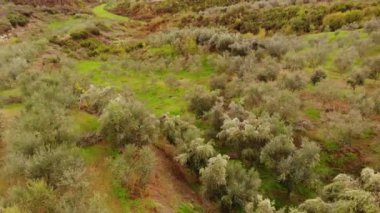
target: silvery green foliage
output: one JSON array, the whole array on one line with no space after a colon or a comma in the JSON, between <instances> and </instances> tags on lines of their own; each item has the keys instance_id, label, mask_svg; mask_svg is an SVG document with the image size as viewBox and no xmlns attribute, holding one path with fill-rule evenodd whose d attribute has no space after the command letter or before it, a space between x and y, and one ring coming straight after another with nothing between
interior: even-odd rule
<instances>
[{"instance_id":1,"label":"silvery green foliage","mask_svg":"<svg viewBox=\"0 0 380 213\"><path fill-rule=\"evenodd\" d=\"M277 34L270 38L265 39L263 42L262 42L265 47L265 48L270 55L274 57L280 58L289 51L292 47L290 43L291 43L291 39L282 35Z\"/></svg>"},{"instance_id":2,"label":"silvery green foliage","mask_svg":"<svg viewBox=\"0 0 380 213\"><path fill-rule=\"evenodd\" d=\"M267 110L268 112L272 114L277 113L281 116L282 119L289 121L295 121L298 117L299 110L301 106L301 101L297 95L289 91L285 90L281 90L269 95L264 97L264 101L263 108Z\"/></svg>"},{"instance_id":3,"label":"silvery green foliage","mask_svg":"<svg viewBox=\"0 0 380 213\"><path fill-rule=\"evenodd\" d=\"M179 144L179 152L180 154L175 158L183 165L185 165L191 169L195 172L198 173L200 169L205 167L207 165L208 159L215 156L216 152L211 141L206 143L203 138L197 138L189 142Z\"/></svg>"},{"instance_id":4,"label":"silvery green foliage","mask_svg":"<svg viewBox=\"0 0 380 213\"><path fill-rule=\"evenodd\" d=\"M243 208L247 203L254 201L254 200L258 194L259 188L261 184L261 180L258 172L254 168L246 169L243 166L240 162L235 162L229 161L227 168L227 173L226 194L222 198L222 204L223 208L228 209L232 209L232 207L239 207Z\"/></svg>"},{"instance_id":5,"label":"silvery green foliage","mask_svg":"<svg viewBox=\"0 0 380 213\"><path fill-rule=\"evenodd\" d=\"M208 121L210 124L209 134L214 138L221 130L222 124L223 126L224 120L228 117L227 115L224 111L224 107L223 106L224 102L219 100L207 114L207 117Z\"/></svg>"},{"instance_id":6,"label":"silvery green foliage","mask_svg":"<svg viewBox=\"0 0 380 213\"><path fill-rule=\"evenodd\" d=\"M211 199L216 199L223 195L225 191L225 187L227 182L227 167L229 158L230 157L226 155L222 155L218 154L218 155L209 159L206 167L201 169L200 172L200 178L205 196Z\"/></svg>"},{"instance_id":7,"label":"silvery green foliage","mask_svg":"<svg viewBox=\"0 0 380 213\"><path fill-rule=\"evenodd\" d=\"M258 64L260 65L255 66L255 70L254 68L253 73L254 74L256 79L260 81L267 82L276 80L281 68L280 67L278 62L274 59L270 57L266 57Z\"/></svg>"},{"instance_id":8,"label":"silvery green foliage","mask_svg":"<svg viewBox=\"0 0 380 213\"><path fill-rule=\"evenodd\" d=\"M260 155L260 161L268 168L274 169L279 166L279 162L283 161L291 155L296 149L295 145L294 145L292 137L291 137L287 135L279 135L274 138L262 148Z\"/></svg>"},{"instance_id":9,"label":"silvery green foliage","mask_svg":"<svg viewBox=\"0 0 380 213\"><path fill-rule=\"evenodd\" d=\"M353 64L358 57L359 57L359 53L357 52L355 48L347 48L340 51L334 62L336 67L337 68L339 72L344 73L351 71Z\"/></svg>"},{"instance_id":10,"label":"silvery green foliage","mask_svg":"<svg viewBox=\"0 0 380 213\"><path fill-rule=\"evenodd\" d=\"M210 92L205 89L201 87L197 87L194 91L191 92L188 98L190 103L189 104L189 111L193 112L196 116L201 117L203 116L214 106L217 101L218 97L218 93L219 92L215 91Z\"/></svg>"},{"instance_id":11,"label":"silvery green foliage","mask_svg":"<svg viewBox=\"0 0 380 213\"><path fill-rule=\"evenodd\" d=\"M143 191L151 176L155 163L154 154L150 148L146 146L140 148L132 144L128 144L123 151L123 153L115 159L112 163L111 168L112 172L117 179L117 181L120 181L123 185L127 186L129 190L133 193L137 193Z\"/></svg>"},{"instance_id":12,"label":"silvery green foliage","mask_svg":"<svg viewBox=\"0 0 380 213\"><path fill-rule=\"evenodd\" d=\"M81 108L85 108L89 112L98 114L101 113L110 100L114 98L116 94L115 93L113 89L114 88L109 87L103 88L99 88L93 85L90 85L89 89L80 96L80 104Z\"/></svg>"},{"instance_id":13,"label":"silvery green foliage","mask_svg":"<svg viewBox=\"0 0 380 213\"><path fill-rule=\"evenodd\" d=\"M255 83L251 84L245 88L244 93L244 106L250 108L252 108L258 106L265 101L265 97L270 95L278 90L276 85L275 84L271 82L267 83L263 82L257 82L259 83Z\"/></svg>"},{"instance_id":14,"label":"silvery green foliage","mask_svg":"<svg viewBox=\"0 0 380 213\"><path fill-rule=\"evenodd\" d=\"M170 143L175 145L179 145L183 143L188 143L195 139L200 137L201 133L199 129L195 126L183 120L178 116L174 116L164 115L160 120L160 124L161 132L165 137L168 141Z\"/></svg>"},{"instance_id":15,"label":"silvery green foliage","mask_svg":"<svg viewBox=\"0 0 380 213\"><path fill-rule=\"evenodd\" d=\"M300 90L304 88L306 85L308 80L304 74L300 72L295 72L291 73L288 73L282 76L282 77L279 83L282 88L291 90L292 91Z\"/></svg>"},{"instance_id":16,"label":"silvery green foliage","mask_svg":"<svg viewBox=\"0 0 380 213\"><path fill-rule=\"evenodd\" d=\"M56 206L57 198L54 191L52 187L50 187L47 183L42 180L32 180L27 183L26 186L17 185L10 188L5 199L5 204L10 213L12 208L17 212L48 212L57 211Z\"/></svg>"},{"instance_id":17,"label":"silvery green foliage","mask_svg":"<svg viewBox=\"0 0 380 213\"><path fill-rule=\"evenodd\" d=\"M256 201L247 203L244 209L246 213L276 213L276 212L280 213L282 211L276 211L276 209L274 206L274 202L272 202L269 198L265 198L265 200L262 195L257 195Z\"/></svg>"},{"instance_id":18,"label":"silvery green foliage","mask_svg":"<svg viewBox=\"0 0 380 213\"><path fill-rule=\"evenodd\" d=\"M317 174L315 171L316 166L319 164L320 158L320 147L314 142L310 141L306 139L303 139L301 147L293 152L285 159L278 162L277 170L279 174L279 179L288 183L288 187L292 188L293 187L298 184L314 184L318 179Z\"/></svg>"},{"instance_id":19,"label":"silvery green foliage","mask_svg":"<svg viewBox=\"0 0 380 213\"><path fill-rule=\"evenodd\" d=\"M327 122L326 129L324 130L326 135L328 139L342 144L347 143L345 144L350 144L355 139L361 138L364 132L372 128L373 128L373 124L368 120L363 117L359 111L355 110L351 110L348 114L332 113L327 114L325 118Z\"/></svg>"},{"instance_id":20,"label":"silvery green foliage","mask_svg":"<svg viewBox=\"0 0 380 213\"><path fill-rule=\"evenodd\" d=\"M26 71L30 64L31 59L44 47L46 41L37 41L33 42L27 41L19 43L8 45L2 45L0 52L0 77L1 87L5 88L13 85L18 76L22 73Z\"/></svg>"},{"instance_id":21,"label":"silvery green foliage","mask_svg":"<svg viewBox=\"0 0 380 213\"><path fill-rule=\"evenodd\" d=\"M254 114L250 113L247 119L241 121L237 118L233 118L227 117L224 122L220 132L218 133L217 137L221 142L223 144L230 147L234 147L236 150L243 150L247 148L255 149L258 153L261 148L275 136L279 134L291 134L291 129L280 119L278 115L269 116L266 112L259 116L255 116Z\"/></svg>"},{"instance_id":22,"label":"silvery green foliage","mask_svg":"<svg viewBox=\"0 0 380 213\"><path fill-rule=\"evenodd\" d=\"M375 172L373 169L366 167L368 168L364 168L361 172L361 180L363 188L364 189L371 192L375 196L378 201L380 201L380 174L379 172Z\"/></svg>"},{"instance_id":23,"label":"silvery green foliage","mask_svg":"<svg viewBox=\"0 0 380 213\"><path fill-rule=\"evenodd\" d=\"M360 179L357 179L351 176L344 174L340 174L335 177L332 182L323 188L321 197L307 200L297 208L302 212L320 212L324 213L347 212L359 212L374 213L380 211L379 192L380 175L371 168L364 168L361 173Z\"/></svg>"},{"instance_id":24,"label":"silvery green foliage","mask_svg":"<svg viewBox=\"0 0 380 213\"><path fill-rule=\"evenodd\" d=\"M113 144L116 146L121 147L127 144L134 144L139 146L146 145L154 141L156 137L156 129L158 122L156 118L146 110L142 104L134 100L127 100L120 96L110 101L103 111L100 120L101 127L100 128L100 133Z\"/></svg>"},{"instance_id":25,"label":"silvery green foliage","mask_svg":"<svg viewBox=\"0 0 380 213\"><path fill-rule=\"evenodd\" d=\"M239 104L238 104L233 101L228 105L228 109L227 114L230 118L237 118L242 121L243 120L247 119L249 116L250 115L249 112L244 109L244 107Z\"/></svg>"}]
</instances>

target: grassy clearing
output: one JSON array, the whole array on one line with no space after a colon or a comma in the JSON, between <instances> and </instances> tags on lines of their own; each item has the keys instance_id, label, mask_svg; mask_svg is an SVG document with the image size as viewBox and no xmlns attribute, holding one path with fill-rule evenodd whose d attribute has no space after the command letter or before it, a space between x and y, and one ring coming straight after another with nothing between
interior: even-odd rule
<instances>
[{"instance_id":1,"label":"grassy clearing","mask_svg":"<svg viewBox=\"0 0 380 213\"><path fill-rule=\"evenodd\" d=\"M118 21L128 21L129 19L129 18L122 16L117 15L110 12L105 9L105 7L108 5L106 4L102 4L92 9L93 14L100 18L110 19Z\"/></svg>"},{"instance_id":2,"label":"grassy clearing","mask_svg":"<svg viewBox=\"0 0 380 213\"><path fill-rule=\"evenodd\" d=\"M184 71L174 72L168 71L146 72L133 71L129 70L125 71L120 71L122 66L120 62L106 62L90 60L85 60L77 62L77 68L80 74L89 76L93 83L98 86L111 86L120 89L129 89L133 91L137 98L147 105L147 107L154 111L158 116L168 112L176 115L186 113L186 108L187 104L185 98L187 92L193 88L195 84L206 85L208 84L208 79L214 70L205 58L203 62L201 70L194 72ZM173 86L168 83L168 78L178 83L178 85Z\"/></svg>"},{"instance_id":3,"label":"grassy clearing","mask_svg":"<svg viewBox=\"0 0 380 213\"><path fill-rule=\"evenodd\" d=\"M73 127L74 131L75 131L80 134L91 132L93 132L97 130L99 126L98 118L95 116L87 113L83 111L75 110L77 111L73 111L71 115L73 119L75 124Z\"/></svg>"}]
</instances>

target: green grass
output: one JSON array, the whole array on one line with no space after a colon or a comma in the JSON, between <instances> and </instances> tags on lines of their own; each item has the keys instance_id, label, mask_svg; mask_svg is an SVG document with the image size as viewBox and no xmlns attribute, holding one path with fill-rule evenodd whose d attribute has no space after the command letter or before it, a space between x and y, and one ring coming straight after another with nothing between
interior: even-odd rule
<instances>
[{"instance_id":1,"label":"green grass","mask_svg":"<svg viewBox=\"0 0 380 213\"><path fill-rule=\"evenodd\" d=\"M92 10L93 14L100 18L111 19L111 20L122 21L127 21L130 20L126 17L117 15L110 12L105 9L105 7L108 5L106 4L102 4L97 6Z\"/></svg>"},{"instance_id":2,"label":"green grass","mask_svg":"<svg viewBox=\"0 0 380 213\"><path fill-rule=\"evenodd\" d=\"M97 161L102 159L105 152L109 150L105 150L105 147L96 145L93 146L80 148L80 154L86 163L86 164L90 165L96 163Z\"/></svg>"},{"instance_id":3,"label":"green grass","mask_svg":"<svg viewBox=\"0 0 380 213\"><path fill-rule=\"evenodd\" d=\"M169 113L177 115L186 113L187 103L185 99L186 94L197 84L208 85L208 80L210 76L214 71L213 67L204 59L200 70L196 72L182 71L176 72L168 71L145 72L130 70L122 70L122 65L120 61L111 61L107 62L90 60L83 60L78 62L76 67L79 73L90 77L91 80L95 85L103 87L107 86L111 86L121 90L125 88L128 88L133 91L137 98L145 104L150 109L158 115ZM169 86L166 79L171 78L181 83L177 86Z\"/></svg>"},{"instance_id":4,"label":"green grass","mask_svg":"<svg viewBox=\"0 0 380 213\"><path fill-rule=\"evenodd\" d=\"M181 203L177 210L176 209L176 213L199 213L204 211L198 207L197 207L190 203Z\"/></svg>"},{"instance_id":5,"label":"green grass","mask_svg":"<svg viewBox=\"0 0 380 213\"><path fill-rule=\"evenodd\" d=\"M75 124L73 126L74 131L78 132L80 134L91 132L93 132L97 130L99 126L98 118L96 116L86 113L87 112L76 110L78 111L74 111L71 113L71 117L73 118Z\"/></svg>"},{"instance_id":6,"label":"green grass","mask_svg":"<svg viewBox=\"0 0 380 213\"><path fill-rule=\"evenodd\" d=\"M0 97L17 97L21 96L21 90L18 88L15 88L11 89L0 91Z\"/></svg>"},{"instance_id":7,"label":"green grass","mask_svg":"<svg viewBox=\"0 0 380 213\"><path fill-rule=\"evenodd\" d=\"M305 112L304 112L307 117L313 120L317 120L320 119L320 112L317 108L311 107L309 107L305 109Z\"/></svg>"}]
</instances>

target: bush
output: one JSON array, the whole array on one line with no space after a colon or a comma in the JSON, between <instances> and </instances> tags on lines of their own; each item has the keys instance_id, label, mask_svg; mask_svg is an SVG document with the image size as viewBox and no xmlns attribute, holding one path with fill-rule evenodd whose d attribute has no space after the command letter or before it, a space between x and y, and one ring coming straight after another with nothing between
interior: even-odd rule
<instances>
[{"instance_id":1,"label":"bush","mask_svg":"<svg viewBox=\"0 0 380 213\"><path fill-rule=\"evenodd\" d=\"M175 158L183 165L185 165L191 169L196 173L200 173L199 172L200 169L206 167L208 160L216 155L216 152L213 146L212 142L209 142L205 143L204 139L200 138L197 138L187 143L184 143L180 144L179 151L180 154Z\"/></svg>"},{"instance_id":2,"label":"bush","mask_svg":"<svg viewBox=\"0 0 380 213\"><path fill-rule=\"evenodd\" d=\"M315 85L327 77L326 73L322 70L321 69L317 69L313 74L310 79L311 83L314 85Z\"/></svg>"},{"instance_id":3,"label":"bush","mask_svg":"<svg viewBox=\"0 0 380 213\"><path fill-rule=\"evenodd\" d=\"M267 111L273 114L273 113L277 113L284 119L288 121L294 121L297 119L300 107L301 107L301 102L299 98L295 94L285 90L284 90L273 93L272 95L268 96L265 97L265 101L263 105L264 109L269 110Z\"/></svg>"},{"instance_id":4,"label":"bush","mask_svg":"<svg viewBox=\"0 0 380 213\"><path fill-rule=\"evenodd\" d=\"M365 23L364 26L365 29L368 33L376 31L380 29L380 19L376 19L374 18L370 20Z\"/></svg>"},{"instance_id":5,"label":"bush","mask_svg":"<svg viewBox=\"0 0 380 213\"><path fill-rule=\"evenodd\" d=\"M128 144L124 149L122 154L115 159L112 163L111 168L113 174L116 178L118 182L119 180L123 185L127 187L130 192L134 194L142 193L150 179L155 163L154 154L151 149L147 146L140 148L132 144Z\"/></svg>"},{"instance_id":6,"label":"bush","mask_svg":"<svg viewBox=\"0 0 380 213\"><path fill-rule=\"evenodd\" d=\"M300 211L321 212L323 211L328 212L348 212L353 209L358 212L376 212L380 211L378 192L378 187L373 188L368 186L368 183L375 183L375 185L379 185L379 174L374 172L375 171L369 168L364 168L361 173L361 178L357 179L345 174L338 174L331 183L323 187L322 193L322 197L307 200L298 207Z\"/></svg>"},{"instance_id":7,"label":"bush","mask_svg":"<svg viewBox=\"0 0 380 213\"><path fill-rule=\"evenodd\" d=\"M111 100L104 110L100 118L100 133L114 145L117 147L121 147L127 144L134 144L139 146L146 145L154 141L156 137L156 128L157 122L156 118L152 115L144 108L142 104L136 101L132 100L126 100L122 97L118 97L113 100Z\"/></svg>"},{"instance_id":8,"label":"bush","mask_svg":"<svg viewBox=\"0 0 380 213\"><path fill-rule=\"evenodd\" d=\"M364 85L366 76L366 73L362 70L357 70L352 73L347 81L347 85L348 83L354 91L357 86L361 86Z\"/></svg>"},{"instance_id":9,"label":"bush","mask_svg":"<svg viewBox=\"0 0 380 213\"><path fill-rule=\"evenodd\" d=\"M100 30L95 26L86 26L85 28L81 28L77 29L73 32L70 33L71 38L75 40L80 40L85 39L91 36L92 35L96 35L94 36L100 35Z\"/></svg>"},{"instance_id":10,"label":"bush","mask_svg":"<svg viewBox=\"0 0 380 213\"><path fill-rule=\"evenodd\" d=\"M276 80L278 75L280 71L280 67L273 59L269 58L265 58L259 66L257 66L256 75L257 80L265 82L272 81Z\"/></svg>"},{"instance_id":11,"label":"bush","mask_svg":"<svg viewBox=\"0 0 380 213\"><path fill-rule=\"evenodd\" d=\"M292 91L300 90L304 88L305 87L307 83L307 79L306 78L302 73L298 72L294 73L289 73L283 76L280 82L278 83L280 84L282 88L288 89Z\"/></svg>"},{"instance_id":12,"label":"bush","mask_svg":"<svg viewBox=\"0 0 380 213\"><path fill-rule=\"evenodd\" d=\"M218 93L214 91L213 92L209 92L205 90L205 89L201 87L197 87L188 97L190 103L189 104L189 111L195 113L197 117L202 117L206 113L214 106L216 102L218 97L217 95Z\"/></svg>"},{"instance_id":13,"label":"bush","mask_svg":"<svg viewBox=\"0 0 380 213\"><path fill-rule=\"evenodd\" d=\"M271 56L275 57L280 58L287 52L291 49L290 43L288 38L284 36L278 34L274 36L265 40L263 43L263 44L265 48Z\"/></svg>"},{"instance_id":14,"label":"bush","mask_svg":"<svg viewBox=\"0 0 380 213\"><path fill-rule=\"evenodd\" d=\"M324 131L326 136L328 140L333 141L340 144L350 144L356 139L360 139L364 133L372 128L372 123L362 117L361 113L358 111L352 110L347 114L342 114L332 113L327 115L328 120L329 120Z\"/></svg>"},{"instance_id":15,"label":"bush","mask_svg":"<svg viewBox=\"0 0 380 213\"><path fill-rule=\"evenodd\" d=\"M261 183L260 177L258 172L253 168L249 169L245 169L240 162L234 162L230 161L227 166L226 179L227 179L226 184L226 194L221 197L221 202L222 211L231 210L238 208L242 208L248 203L256 200Z\"/></svg>"},{"instance_id":16,"label":"bush","mask_svg":"<svg viewBox=\"0 0 380 213\"><path fill-rule=\"evenodd\" d=\"M200 130L195 126L185 121L181 120L179 116L175 116L171 117L172 116L164 115L160 120L160 124L161 132L165 137L168 141L170 143L175 145L179 145L185 143L189 143L197 138L201 136Z\"/></svg>"},{"instance_id":17,"label":"bush","mask_svg":"<svg viewBox=\"0 0 380 213\"><path fill-rule=\"evenodd\" d=\"M208 162L207 167L201 169L200 172L200 179L202 183L202 185L203 191L206 197L210 199L215 200L219 198L224 194L226 189L225 189L227 181L226 177L227 175L227 168L229 157L230 156L224 155L223 156L219 154L218 155L214 157L209 159Z\"/></svg>"},{"instance_id":18,"label":"bush","mask_svg":"<svg viewBox=\"0 0 380 213\"><path fill-rule=\"evenodd\" d=\"M368 77L371 79L377 80L380 76L380 56L376 56L378 57L373 57L369 59L367 63L368 65L369 70Z\"/></svg>"},{"instance_id":19,"label":"bush","mask_svg":"<svg viewBox=\"0 0 380 213\"><path fill-rule=\"evenodd\" d=\"M268 168L273 169L277 169L278 171L279 162L283 161L297 149L293 143L293 139L290 137L286 135L279 135L271 140L270 142L265 145L261 151L260 156L260 161Z\"/></svg>"},{"instance_id":20,"label":"bush","mask_svg":"<svg viewBox=\"0 0 380 213\"><path fill-rule=\"evenodd\" d=\"M29 22L29 21L28 17L20 13L16 12L12 12L8 14L7 17L10 23L13 27L22 26L20 27L26 26Z\"/></svg>"},{"instance_id":21,"label":"bush","mask_svg":"<svg viewBox=\"0 0 380 213\"><path fill-rule=\"evenodd\" d=\"M8 195L6 199L6 203L8 206L12 206L19 210L14 212L49 212L56 211L56 204L57 198L55 194L53 189L46 184L43 180L34 180L28 182L26 186L17 186L13 187L9 190Z\"/></svg>"},{"instance_id":22,"label":"bush","mask_svg":"<svg viewBox=\"0 0 380 213\"><path fill-rule=\"evenodd\" d=\"M97 88L96 86L92 85L91 85L89 89L81 95L80 100L80 106L82 109L86 109L88 112L93 113L100 114L111 99L113 99L116 95L113 89L109 87L103 88Z\"/></svg>"},{"instance_id":23,"label":"bush","mask_svg":"<svg viewBox=\"0 0 380 213\"><path fill-rule=\"evenodd\" d=\"M344 73L349 72L352 68L354 62L358 57L358 53L355 49L351 48L347 49L345 49L340 51L334 62L339 72Z\"/></svg>"},{"instance_id":24,"label":"bush","mask_svg":"<svg viewBox=\"0 0 380 213\"><path fill-rule=\"evenodd\" d=\"M0 35L4 34L11 30L12 28L12 27L9 21L7 20L0 19Z\"/></svg>"}]
</instances>

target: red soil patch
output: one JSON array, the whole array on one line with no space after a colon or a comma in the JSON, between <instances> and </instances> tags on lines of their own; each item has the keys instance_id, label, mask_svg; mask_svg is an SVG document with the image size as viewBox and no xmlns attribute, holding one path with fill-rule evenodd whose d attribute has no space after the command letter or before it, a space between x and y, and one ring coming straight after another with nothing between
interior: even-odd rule
<instances>
[{"instance_id":1,"label":"red soil patch","mask_svg":"<svg viewBox=\"0 0 380 213\"><path fill-rule=\"evenodd\" d=\"M199 193L195 191L189 186L189 182L186 180L190 178L186 176L178 163L174 161L172 157L162 149L155 147L153 148L156 158L156 163L155 170L152 177L150 182L147 187L147 196L152 199L156 201L158 205L154 212L170 213L175 211L182 203L191 203L197 206L201 206L208 212L213 212L211 205L202 198Z\"/></svg>"}]
</instances>

